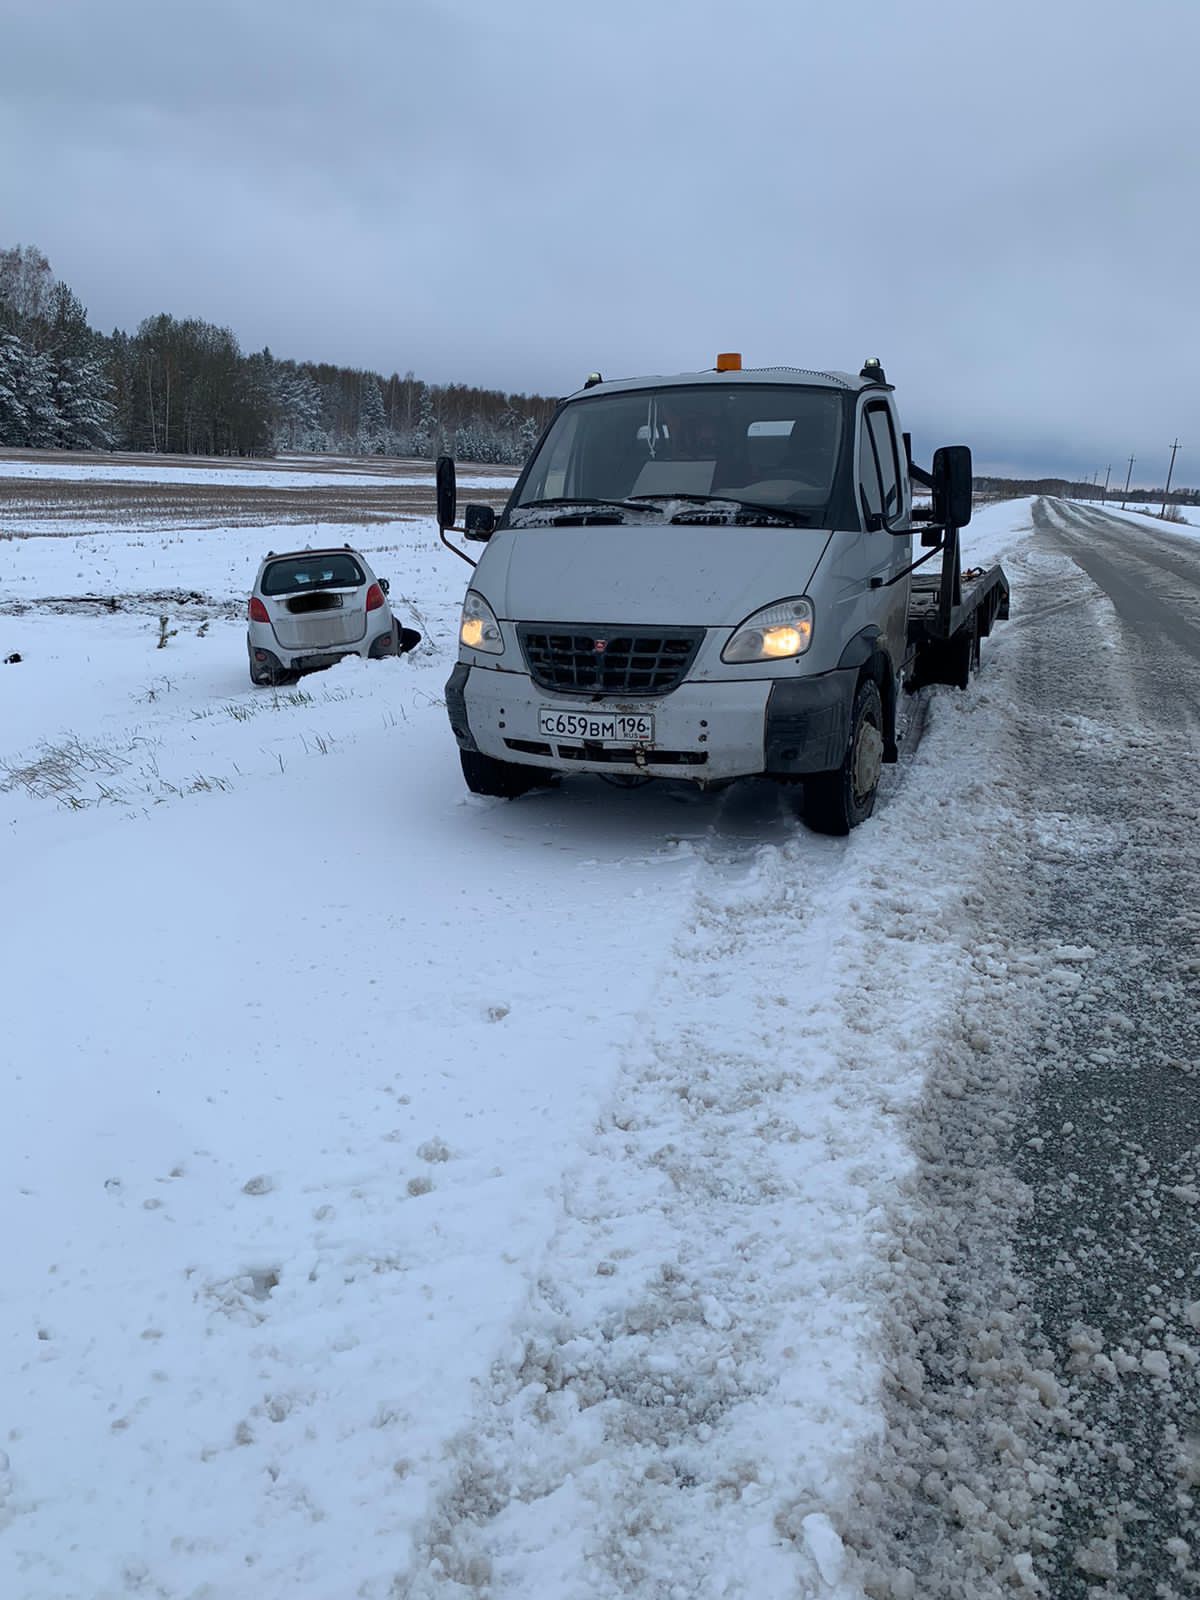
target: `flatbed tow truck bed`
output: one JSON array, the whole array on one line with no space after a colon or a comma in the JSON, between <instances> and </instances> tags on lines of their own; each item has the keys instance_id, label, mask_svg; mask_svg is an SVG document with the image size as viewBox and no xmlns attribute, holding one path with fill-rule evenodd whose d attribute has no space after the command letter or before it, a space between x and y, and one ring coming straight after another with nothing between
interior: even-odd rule
<instances>
[{"instance_id":1,"label":"flatbed tow truck bed","mask_svg":"<svg viewBox=\"0 0 1200 1600\"><path fill-rule=\"evenodd\" d=\"M979 637L988 637L995 620L1008 620L1010 587L1002 567L996 565L986 569L973 569L961 575L959 599L952 603L944 619L940 602L941 576L937 573L913 575L908 610L908 635L911 644L923 640L944 641L977 616Z\"/></svg>"},{"instance_id":2,"label":"flatbed tow truck bed","mask_svg":"<svg viewBox=\"0 0 1200 1600\"><path fill-rule=\"evenodd\" d=\"M957 530L943 551L942 572L912 573L907 624L911 687L940 682L966 689L970 674L979 662L980 641L989 635L995 622L1010 617L1010 584L1001 565L960 571Z\"/></svg>"}]
</instances>

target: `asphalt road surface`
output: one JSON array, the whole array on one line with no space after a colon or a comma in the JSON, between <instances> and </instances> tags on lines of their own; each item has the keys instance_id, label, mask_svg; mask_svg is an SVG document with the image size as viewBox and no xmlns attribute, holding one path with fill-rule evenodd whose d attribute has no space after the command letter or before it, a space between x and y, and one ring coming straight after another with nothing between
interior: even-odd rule
<instances>
[{"instance_id":1,"label":"asphalt road surface","mask_svg":"<svg viewBox=\"0 0 1200 1600\"><path fill-rule=\"evenodd\" d=\"M880 1452L863 1465L863 1523L856 1542L879 1600L931 1600L1025 1594L1065 1600L1183 1600L1200 1590L1200 1053L1200 542L1064 501L1034 502L1035 539L1014 567L1013 642L979 680L1011 695L1010 744L1021 773L1019 819L979 910L980 994L964 998L963 1045L935 1071L912 1138L923 1159L917 1200L908 1215L891 1325L889 1427Z\"/></svg>"}]
</instances>

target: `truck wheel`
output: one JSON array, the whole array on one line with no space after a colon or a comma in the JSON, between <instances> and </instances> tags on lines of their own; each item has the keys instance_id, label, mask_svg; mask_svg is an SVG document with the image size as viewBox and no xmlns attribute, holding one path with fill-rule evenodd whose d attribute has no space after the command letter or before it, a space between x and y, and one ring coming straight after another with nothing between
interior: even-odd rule
<instances>
[{"instance_id":1,"label":"truck wheel","mask_svg":"<svg viewBox=\"0 0 1200 1600\"><path fill-rule=\"evenodd\" d=\"M556 775L528 765L505 762L477 752L459 750L463 776L469 790L474 794L503 798L515 798L535 788L551 785L556 781Z\"/></svg>"},{"instance_id":2,"label":"truck wheel","mask_svg":"<svg viewBox=\"0 0 1200 1600\"><path fill-rule=\"evenodd\" d=\"M853 704L850 733L846 754L839 768L807 779L805 785L805 820L814 831L842 837L870 816L874 807L884 751L882 702L877 684L871 679L859 685Z\"/></svg>"},{"instance_id":3,"label":"truck wheel","mask_svg":"<svg viewBox=\"0 0 1200 1600\"><path fill-rule=\"evenodd\" d=\"M971 674L978 670L981 650L978 614L976 612L948 647L951 665L948 679L959 689L964 691L968 688Z\"/></svg>"},{"instance_id":4,"label":"truck wheel","mask_svg":"<svg viewBox=\"0 0 1200 1600\"><path fill-rule=\"evenodd\" d=\"M968 688L971 674L979 668L981 648L977 614L948 641L926 641L918 650L913 677L908 685L910 692L932 684L944 684L964 690Z\"/></svg>"}]
</instances>

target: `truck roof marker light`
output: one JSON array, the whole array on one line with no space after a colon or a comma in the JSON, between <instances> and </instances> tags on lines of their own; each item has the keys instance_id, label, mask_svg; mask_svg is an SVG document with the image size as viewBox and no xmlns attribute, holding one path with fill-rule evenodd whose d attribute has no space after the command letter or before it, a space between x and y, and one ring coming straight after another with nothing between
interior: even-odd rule
<instances>
[{"instance_id":1,"label":"truck roof marker light","mask_svg":"<svg viewBox=\"0 0 1200 1600\"><path fill-rule=\"evenodd\" d=\"M882 383L887 383L881 361L878 357L868 357L864 362L860 375L863 379L872 380Z\"/></svg>"},{"instance_id":2,"label":"truck roof marker light","mask_svg":"<svg viewBox=\"0 0 1200 1600\"><path fill-rule=\"evenodd\" d=\"M586 389L602 384L603 380L602 375L598 372L593 372L588 374L583 387Z\"/></svg>"},{"instance_id":3,"label":"truck roof marker light","mask_svg":"<svg viewBox=\"0 0 1200 1600\"><path fill-rule=\"evenodd\" d=\"M726 352L717 354L715 371L721 372L742 370L742 358L740 353L734 352Z\"/></svg>"}]
</instances>

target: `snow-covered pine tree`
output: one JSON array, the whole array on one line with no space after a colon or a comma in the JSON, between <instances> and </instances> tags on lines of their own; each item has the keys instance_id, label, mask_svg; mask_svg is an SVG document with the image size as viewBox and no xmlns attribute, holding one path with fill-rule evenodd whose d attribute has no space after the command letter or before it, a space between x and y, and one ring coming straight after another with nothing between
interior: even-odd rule
<instances>
[{"instance_id":1,"label":"snow-covered pine tree","mask_svg":"<svg viewBox=\"0 0 1200 1600\"><path fill-rule=\"evenodd\" d=\"M330 449L330 442L322 424L322 396L319 384L308 373L296 373L289 391L289 414L292 421L293 436L292 447L312 451L322 451Z\"/></svg>"},{"instance_id":2,"label":"snow-covered pine tree","mask_svg":"<svg viewBox=\"0 0 1200 1600\"><path fill-rule=\"evenodd\" d=\"M468 423L457 428L454 433L453 454L461 461L475 463L485 462L493 459L489 453L489 441L484 432L474 423Z\"/></svg>"},{"instance_id":3,"label":"snow-covered pine tree","mask_svg":"<svg viewBox=\"0 0 1200 1600\"><path fill-rule=\"evenodd\" d=\"M19 401L22 414L17 436L9 442L29 448L49 448L56 443L57 419L53 382L54 374L50 358L33 350L21 339L12 339L7 366L7 382L14 388Z\"/></svg>"},{"instance_id":4,"label":"snow-covered pine tree","mask_svg":"<svg viewBox=\"0 0 1200 1600\"><path fill-rule=\"evenodd\" d=\"M56 360L53 381L53 400L56 417L54 443L65 449L112 448L115 407L109 397L112 388L100 357L70 354Z\"/></svg>"},{"instance_id":5,"label":"snow-covered pine tree","mask_svg":"<svg viewBox=\"0 0 1200 1600\"><path fill-rule=\"evenodd\" d=\"M15 334L0 332L0 446L18 446L24 443L27 417L22 384L25 357L23 347Z\"/></svg>"},{"instance_id":6,"label":"snow-covered pine tree","mask_svg":"<svg viewBox=\"0 0 1200 1600\"><path fill-rule=\"evenodd\" d=\"M307 373L298 369L293 362L276 363L276 412L274 447L280 449L321 452L331 447L322 425L322 392L318 383Z\"/></svg>"},{"instance_id":7,"label":"snow-covered pine tree","mask_svg":"<svg viewBox=\"0 0 1200 1600\"><path fill-rule=\"evenodd\" d=\"M516 463L523 463L531 453L539 438L541 429L535 417L526 415L518 431Z\"/></svg>"},{"instance_id":8,"label":"snow-covered pine tree","mask_svg":"<svg viewBox=\"0 0 1200 1600\"><path fill-rule=\"evenodd\" d=\"M412 436L411 447L414 456L421 458L432 458L440 452L442 434L429 388L422 383L420 390L418 406L418 420Z\"/></svg>"},{"instance_id":9,"label":"snow-covered pine tree","mask_svg":"<svg viewBox=\"0 0 1200 1600\"><path fill-rule=\"evenodd\" d=\"M31 447L54 444L55 416L52 361L44 352L48 342L53 281L47 258L34 248L17 246L0 252L0 332L6 337L2 383L11 398L4 401L5 429L16 435L5 442Z\"/></svg>"},{"instance_id":10,"label":"snow-covered pine tree","mask_svg":"<svg viewBox=\"0 0 1200 1600\"><path fill-rule=\"evenodd\" d=\"M373 373L363 373L360 380L359 407L359 417L355 443L356 454L377 454L385 451L387 427L383 396L378 378Z\"/></svg>"}]
</instances>

